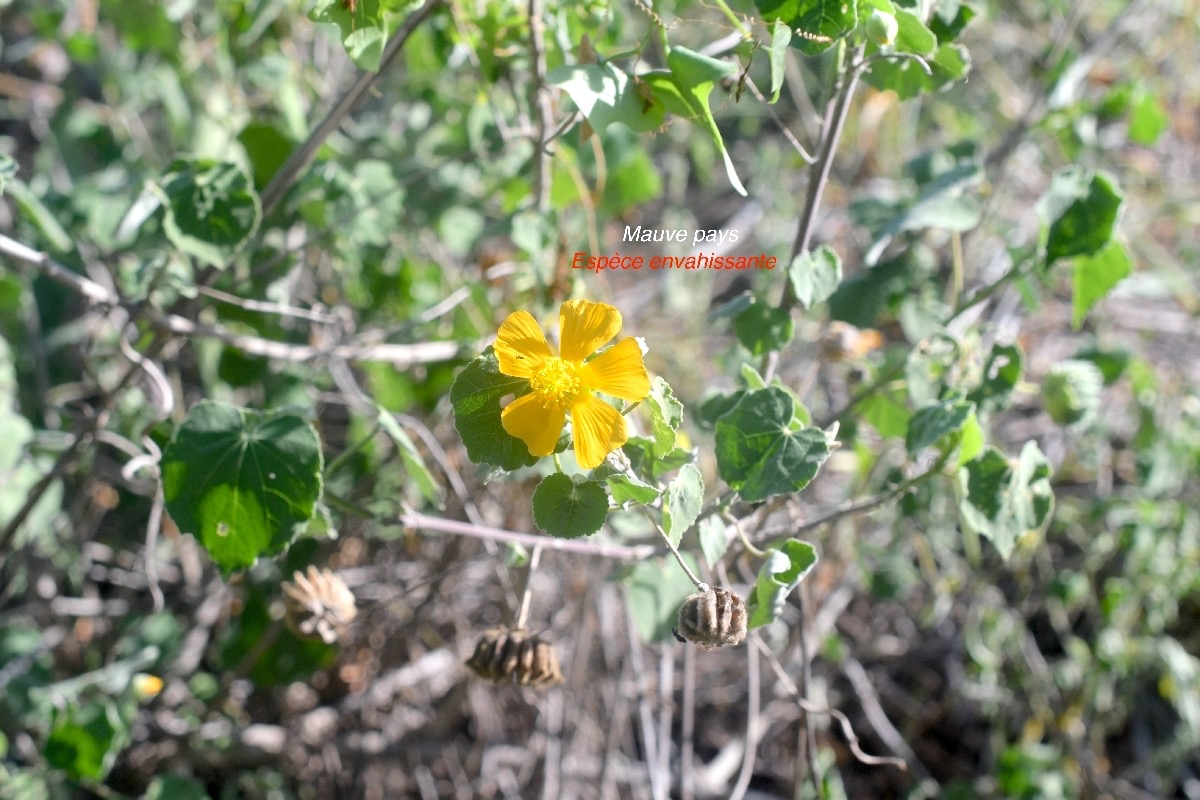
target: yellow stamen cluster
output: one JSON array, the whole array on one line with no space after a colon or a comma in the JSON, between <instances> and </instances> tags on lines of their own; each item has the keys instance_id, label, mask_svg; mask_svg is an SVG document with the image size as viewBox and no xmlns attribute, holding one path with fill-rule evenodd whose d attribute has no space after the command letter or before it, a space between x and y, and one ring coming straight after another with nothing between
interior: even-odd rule
<instances>
[{"instance_id":1,"label":"yellow stamen cluster","mask_svg":"<svg viewBox=\"0 0 1200 800\"><path fill-rule=\"evenodd\" d=\"M569 406L580 390L580 381L574 364L559 357L546 358L544 365L531 377L530 384L532 389L540 398L545 407L565 408Z\"/></svg>"}]
</instances>

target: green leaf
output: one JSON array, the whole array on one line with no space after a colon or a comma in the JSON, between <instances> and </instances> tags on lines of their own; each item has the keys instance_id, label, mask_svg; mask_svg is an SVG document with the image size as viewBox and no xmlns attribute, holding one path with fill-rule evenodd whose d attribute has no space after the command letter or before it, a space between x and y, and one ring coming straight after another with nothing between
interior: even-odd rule
<instances>
[{"instance_id":1,"label":"green leaf","mask_svg":"<svg viewBox=\"0 0 1200 800\"><path fill-rule=\"evenodd\" d=\"M712 430L715 426L717 420L735 405L744 393L740 390L729 394L721 393L715 393L708 396L702 401L695 415L702 428L706 430Z\"/></svg>"},{"instance_id":2,"label":"green leaf","mask_svg":"<svg viewBox=\"0 0 1200 800\"><path fill-rule=\"evenodd\" d=\"M747 389L752 390L766 388L767 385L762 376L752 364L748 363L743 363L739 371L743 380L746 384Z\"/></svg>"},{"instance_id":3,"label":"green leaf","mask_svg":"<svg viewBox=\"0 0 1200 800\"><path fill-rule=\"evenodd\" d=\"M341 0L319 0L308 16L314 22L336 24L340 31L343 45L348 55L360 69L373 72L379 70L385 44L390 34L389 25L385 12L390 4L384 0L356 0L353 11Z\"/></svg>"},{"instance_id":4,"label":"green leaf","mask_svg":"<svg viewBox=\"0 0 1200 800\"><path fill-rule=\"evenodd\" d=\"M835 41L844 37L858 26L858 2L828 2L824 0L755 0L755 4L764 20L768 22L778 20L799 33L792 41L792 45L807 55L818 55L831 47Z\"/></svg>"},{"instance_id":5,"label":"green leaf","mask_svg":"<svg viewBox=\"0 0 1200 800\"><path fill-rule=\"evenodd\" d=\"M787 49L792 37L791 27L777 19L771 26L771 41L769 52L771 105L778 101L785 76Z\"/></svg>"},{"instance_id":6,"label":"green leaf","mask_svg":"<svg viewBox=\"0 0 1200 800\"><path fill-rule=\"evenodd\" d=\"M113 765L119 750L128 736L128 727L121 719L113 700L105 699L80 705L68 704L65 710L54 708L50 731L43 752L50 766L65 771L72 780L87 779L97 781L103 780Z\"/></svg>"},{"instance_id":7,"label":"green leaf","mask_svg":"<svg viewBox=\"0 0 1200 800\"><path fill-rule=\"evenodd\" d=\"M605 478L614 503L621 505L631 501L642 505L648 505L658 498L661 492L658 488L629 475L612 475Z\"/></svg>"},{"instance_id":8,"label":"green leaf","mask_svg":"<svg viewBox=\"0 0 1200 800\"><path fill-rule=\"evenodd\" d=\"M953 397L923 408L916 412L910 421L906 435L906 447L910 456L915 456L927 447L932 446L950 434L960 431L974 411L975 405L958 397Z\"/></svg>"},{"instance_id":9,"label":"green leaf","mask_svg":"<svg viewBox=\"0 0 1200 800\"><path fill-rule=\"evenodd\" d=\"M686 464L680 470L678 476L668 484L662 511L664 529L673 545L678 547L682 536L695 522L702 508L704 492L703 479L699 469L693 464Z\"/></svg>"},{"instance_id":10,"label":"green leaf","mask_svg":"<svg viewBox=\"0 0 1200 800\"><path fill-rule=\"evenodd\" d=\"M895 50L923 56L927 56L934 52L938 44L937 38L917 14L906 8L896 8L895 15L899 28L895 43Z\"/></svg>"},{"instance_id":11,"label":"green leaf","mask_svg":"<svg viewBox=\"0 0 1200 800\"><path fill-rule=\"evenodd\" d=\"M905 392L901 389L878 390L857 405L858 413L883 437L905 437L912 415L905 402Z\"/></svg>"},{"instance_id":12,"label":"green leaf","mask_svg":"<svg viewBox=\"0 0 1200 800\"><path fill-rule=\"evenodd\" d=\"M244 582L244 603L241 613L235 616L220 643L216 666L224 670L236 670L241 674L245 673L257 687L264 689L297 681L307 681L317 671L331 666L337 660L338 644L327 644L320 639L302 639L286 629L280 632L269 648L264 649L260 644L277 622L271 615L271 607L279 584L257 583L252 579ZM253 660L246 674L247 659Z\"/></svg>"},{"instance_id":13,"label":"green leaf","mask_svg":"<svg viewBox=\"0 0 1200 800\"><path fill-rule=\"evenodd\" d=\"M662 556L636 564L628 574L624 583L625 600L642 640L647 642L670 640L672 627L676 624L679 606L695 590L694 586L671 556ZM682 557L692 570L696 571L695 560L690 553L683 553Z\"/></svg>"},{"instance_id":14,"label":"green leaf","mask_svg":"<svg viewBox=\"0 0 1200 800\"><path fill-rule=\"evenodd\" d=\"M929 21L929 27L940 42L949 42L956 39L975 16L977 12L964 2L957 0L942 0L936 4L936 10Z\"/></svg>"},{"instance_id":15,"label":"green leaf","mask_svg":"<svg viewBox=\"0 0 1200 800\"><path fill-rule=\"evenodd\" d=\"M671 79L680 92L680 96L691 112L691 116L699 119L709 134L723 158L728 178L734 189L745 197L747 193L738 176L711 111L708 98L716 82L736 71L736 66L728 62L714 59L680 46L672 47L666 61L671 72Z\"/></svg>"},{"instance_id":16,"label":"green leaf","mask_svg":"<svg viewBox=\"0 0 1200 800\"><path fill-rule=\"evenodd\" d=\"M256 231L261 217L261 203L247 175L235 164L202 159L174 161L155 189L159 194L165 207L164 230L167 237L176 248L208 265L219 268L225 267L243 242Z\"/></svg>"},{"instance_id":17,"label":"green leaf","mask_svg":"<svg viewBox=\"0 0 1200 800\"><path fill-rule=\"evenodd\" d=\"M947 43L938 46L931 56L925 59L932 74L926 73L922 67L911 58L895 59L876 59L863 78L868 84L880 90L890 90L895 92L901 100L907 100L924 93L932 92L964 78L970 70L970 60L966 48L959 44Z\"/></svg>"},{"instance_id":18,"label":"green leaf","mask_svg":"<svg viewBox=\"0 0 1200 800\"><path fill-rule=\"evenodd\" d=\"M976 414L972 412L963 427L959 445L958 468L982 455L986 440L985 434Z\"/></svg>"},{"instance_id":19,"label":"green leaf","mask_svg":"<svg viewBox=\"0 0 1200 800\"><path fill-rule=\"evenodd\" d=\"M443 508L443 499L441 490L411 438L391 413L380 406L376 405L378 423L394 442L408 477L412 481L423 498L439 508Z\"/></svg>"},{"instance_id":20,"label":"green leaf","mask_svg":"<svg viewBox=\"0 0 1200 800\"><path fill-rule=\"evenodd\" d=\"M710 515L701 520L697 527L698 536L702 554L706 563L710 569L715 568L727 549L729 543L726 537L726 524L718 515Z\"/></svg>"},{"instance_id":21,"label":"green leaf","mask_svg":"<svg viewBox=\"0 0 1200 800\"><path fill-rule=\"evenodd\" d=\"M747 392L734 407L719 419L716 426L716 454L720 476L748 502L757 502L773 495L798 492L812 480L831 452L825 432L813 428L793 429L797 405L787 391L776 386Z\"/></svg>"},{"instance_id":22,"label":"green leaf","mask_svg":"<svg viewBox=\"0 0 1200 800\"><path fill-rule=\"evenodd\" d=\"M985 363L980 384L968 397L980 410L1000 410L1006 407L1010 396L1022 378L1024 356L1018 344L997 344L993 346Z\"/></svg>"},{"instance_id":23,"label":"green leaf","mask_svg":"<svg viewBox=\"0 0 1200 800\"><path fill-rule=\"evenodd\" d=\"M1038 202L1038 211L1047 228L1045 250L1045 265L1049 266L1059 259L1095 255L1109 243L1123 198L1114 178L1103 171L1095 173L1072 165L1056 173L1048 190Z\"/></svg>"},{"instance_id":24,"label":"green leaf","mask_svg":"<svg viewBox=\"0 0 1200 800\"><path fill-rule=\"evenodd\" d=\"M191 778L177 775L163 775L155 778L150 784L146 793L146 800L212 800L203 784Z\"/></svg>"},{"instance_id":25,"label":"green leaf","mask_svg":"<svg viewBox=\"0 0 1200 800\"><path fill-rule=\"evenodd\" d=\"M967 161L948 173L939 176L928 185L922 187L921 193L913 200L892 204L892 216L878 229L877 238L863 257L865 265L872 266L876 264L890 241L900 232L933 228L951 231L967 231L979 224L982 212L979 201L965 193L982 181L982 166L977 162Z\"/></svg>"},{"instance_id":26,"label":"green leaf","mask_svg":"<svg viewBox=\"0 0 1200 800\"><path fill-rule=\"evenodd\" d=\"M589 480L577 481L562 473L553 473L542 480L534 491L532 502L534 522L539 529L554 537L572 539L593 534L600 530L607 518L609 499L603 485L599 481Z\"/></svg>"},{"instance_id":27,"label":"green leaf","mask_svg":"<svg viewBox=\"0 0 1200 800\"><path fill-rule=\"evenodd\" d=\"M528 380L503 375L498 368L498 359L490 347L484 354L471 361L458 376L451 388L450 399L454 412L455 426L472 462L478 464L491 464L510 471L537 463L538 457L531 455L526 444L503 429L501 421L501 399L508 395L520 395L528 390Z\"/></svg>"},{"instance_id":28,"label":"green leaf","mask_svg":"<svg viewBox=\"0 0 1200 800\"><path fill-rule=\"evenodd\" d=\"M629 458L633 471L641 476L655 479L659 476L679 468L695 459L691 451L677 447L666 454L659 456L655 454L655 443L653 439L637 436L630 436L621 451Z\"/></svg>"},{"instance_id":29,"label":"green leaf","mask_svg":"<svg viewBox=\"0 0 1200 800\"><path fill-rule=\"evenodd\" d=\"M57 254L72 252L75 248L72 238L59 222L56 216L24 182L14 176L8 176L7 190L23 216L31 222L45 241L45 247L51 252Z\"/></svg>"},{"instance_id":30,"label":"green leaf","mask_svg":"<svg viewBox=\"0 0 1200 800\"><path fill-rule=\"evenodd\" d=\"M614 123L623 123L635 131L644 132L655 130L663 124L666 109L662 103L653 101L651 93L643 88L640 94L637 86L626 73L610 61L603 64L563 65L550 71L546 78L548 83L559 87L567 93L597 134L603 133L608 126Z\"/></svg>"},{"instance_id":31,"label":"green leaf","mask_svg":"<svg viewBox=\"0 0 1200 800\"><path fill-rule=\"evenodd\" d=\"M1043 379L1041 395L1047 412L1057 424L1083 426L1094 418L1099 410L1104 382L1103 372L1091 361L1071 359L1054 364Z\"/></svg>"},{"instance_id":32,"label":"green leaf","mask_svg":"<svg viewBox=\"0 0 1200 800\"><path fill-rule=\"evenodd\" d=\"M651 418L651 425L654 441L654 452L656 456L664 456L675 448L678 429L682 421L683 405L674 396L671 388L663 378L656 376L653 380L647 402L650 408Z\"/></svg>"},{"instance_id":33,"label":"green leaf","mask_svg":"<svg viewBox=\"0 0 1200 800\"><path fill-rule=\"evenodd\" d=\"M842 280L842 266L839 255L825 244L813 251L798 254L788 267L788 276L797 299L807 308L811 308L827 299L835 292Z\"/></svg>"},{"instance_id":34,"label":"green leaf","mask_svg":"<svg viewBox=\"0 0 1200 800\"><path fill-rule=\"evenodd\" d=\"M1007 559L1022 536L1041 529L1049 522L1055 501L1050 483L1051 466L1034 442L1028 442L1014 465L995 447L987 447L980 457L968 463L959 470L960 513L964 526L990 539L1003 559Z\"/></svg>"},{"instance_id":35,"label":"green leaf","mask_svg":"<svg viewBox=\"0 0 1200 800\"><path fill-rule=\"evenodd\" d=\"M1111 241L1093 256L1079 256L1073 260L1072 328L1078 330L1091 309L1119 283L1132 272L1132 261L1126 247L1118 241Z\"/></svg>"},{"instance_id":36,"label":"green leaf","mask_svg":"<svg viewBox=\"0 0 1200 800\"><path fill-rule=\"evenodd\" d=\"M15 161L9 153L0 153L0 197L4 194L17 175L17 166Z\"/></svg>"},{"instance_id":37,"label":"green leaf","mask_svg":"<svg viewBox=\"0 0 1200 800\"><path fill-rule=\"evenodd\" d=\"M734 319L734 329L739 341L756 357L772 351L780 350L790 342L795 332L794 322L789 311L785 309L775 308L761 302L755 302Z\"/></svg>"},{"instance_id":38,"label":"green leaf","mask_svg":"<svg viewBox=\"0 0 1200 800\"><path fill-rule=\"evenodd\" d=\"M278 126L259 122L252 122L245 126L238 135L238 140L246 151L252 168L255 189L259 191L267 185L278 170L286 161L296 144Z\"/></svg>"},{"instance_id":39,"label":"green leaf","mask_svg":"<svg viewBox=\"0 0 1200 800\"><path fill-rule=\"evenodd\" d=\"M747 605L748 615L748 628L757 628L774 622L782 613L788 595L808 574L818 561L817 553L811 544L795 539L788 539L777 549L768 549L766 559L759 570L756 584Z\"/></svg>"},{"instance_id":40,"label":"green leaf","mask_svg":"<svg viewBox=\"0 0 1200 800\"><path fill-rule=\"evenodd\" d=\"M1131 358L1129 351L1119 348L1106 348L1093 345L1082 349L1075 354L1075 358L1088 361L1096 365L1101 371L1105 386L1111 385L1123 375L1130 364Z\"/></svg>"},{"instance_id":41,"label":"green leaf","mask_svg":"<svg viewBox=\"0 0 1200 800\"><path fill-rule=\"evenodd\" d=\"M1154 145L1158 140L1170 127L1171 122L1169 114L1157 96L1149 93L1143 93L1135 101L1130 111L1129 124L1129 140L1133 143L1149 147Z\"/></svg>"},{"instance_id":42,"label":"green leaf","mask_svg":"<svg viewBox=\"0 0 1200 800\"><path fill-rule=\"evenodd\" d=\"M320 442L313 426L301 417L282 411L259 412L225 403L203 401L194 406L163 453L163 486L167 510L181 531L194 534L225 574L252 565L258 557L281 552L306 527L321 496L323 457Z\"/></svg>"},{"instance_id":43,"label":"green leaf","mask_svg":"<svg viewBox=\"0 0 1200 800\"><path fill-rule=\"evenodd\" d=\"M5 527L22 507L30 492L53 467L53 459L46 456L35 456L30 452L35 436L34 428L24 416L17 412L17 376L8 342L0 335L0 528ZM19 528L16 540L17 547L29 543L31 537L40 537L50 535L54 528L52 523L62 508L62 483L56 479L27 516Z\"/></svg>"}]
</instances>

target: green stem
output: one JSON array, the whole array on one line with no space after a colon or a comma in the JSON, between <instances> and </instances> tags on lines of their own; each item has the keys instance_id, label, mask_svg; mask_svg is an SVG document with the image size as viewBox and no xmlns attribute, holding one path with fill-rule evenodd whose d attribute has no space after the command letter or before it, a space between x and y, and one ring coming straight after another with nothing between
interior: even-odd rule
<instances>
[{"instance_id":1,"label":"green stem","mask_svg":"<svg viewBox=\"0 0 1200 800\"><path fill-rule=\"evenodd\" d=\"M325 475L331 475L352 455L360 450L373 440L374 436L380 429L380 424L377 420L369 433L351 447L344 450L332 460L328 464L325 469Z\"/></svg>"},{"instance_id":2,"label":"green stem","mask_svg":"<svg viewBox=\"0 0 1200 800\"><path fill-rule=\"evenodd\" d=\"M761 558L766 557L766 552L758 548L751 543L744 530L739 519L727 510L722 512L721 517L728 523L733 525L746 550L756 557Z\"/></svg>"},{"instance_id":3,"label":"green stem","mask_svg":"<svg viewBox=\"0 0 1200 800\"><path fill-rule=\"evenodd\" d=\"M745 27L739 18L737 17L724 0L715 0L717 7L743 36L744 38L748 40L753 38L751 31Z\"/></svg>"}]
</instances>

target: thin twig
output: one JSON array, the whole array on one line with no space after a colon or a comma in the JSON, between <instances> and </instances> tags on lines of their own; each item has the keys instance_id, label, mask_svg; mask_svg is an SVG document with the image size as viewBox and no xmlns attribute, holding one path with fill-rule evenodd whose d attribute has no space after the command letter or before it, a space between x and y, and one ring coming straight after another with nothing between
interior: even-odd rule
<instances>
[{"instance_id":1,"label":"thin twig","mask_svg":"<svg viewBox=\"0 0 1200 800\"><path fill-rule=\"evenodd\" d=\"M806 164L812 165L816 160L802 145L758 88L753 80L746 80L746 86L754 97L761 102L787 141Z\"/></svg>"},{"instance_id":2,"label":"thin twig","mask_svg":"<svg viewBox=\"0 0 1200 800\"><path fill-rule=\"evenodd\" d=\"M921 781L932 780L932 776L900 733L892 724L886 714L864 668L858 660L851 658L842 663L843 671L857 695L867 719L878 736L891 751L905 760L916 777Z\"/></svg>"},{"instance_id":3,"label":"thin twig","mask_svg":"<svg viewBox=\"0 0 1200 800\"><path fill-rule=\"evenodd\" d=\"M337 345L325 348L278 341L236 333L220 325L204 324L146 306L141 306L125 302L118 295L102 285L76 273L59 264L47 255L0 234L0 252L34 267L45 276L77 292L92 304L101 307L122 307L140 316L161 330L177 335L213 338L241 350L246 354L296 363L308 362L321 357L337 358L353 363L377 362L390 363L401 369L420 364L451 360L466 352L477 352L480 348L473 344L466 347L453 342L423 342L404 344Z\"/></svg>"},{"instance_id":4,"label":"thin twig","mask_svg":"<svg viewBox=\"0 0 1200 800\"><path fill-rule=\"evenodd\" d=\"M849 503L816 518L800 524L794 531L796 535L832 522L844 516L872 509L900 496L918 484L940 474L948 459L951 451L944 451L929 469L905 481L888 491L866 499Z\"/></svg>"},{"instance_id":5,"label":"thin twig","mask_svg":"<svg viewBox=\"0 0 1200 800\"><path fill-rule=\"evenodd\" d=\"M806 585L802 584L798 589L795 596L799 612L798 632L800 653L802 664L801 671L802 683L801 690L803 698L808 701L813 683L811 651L809 647L807 625L808 620L805 591ZM821 782L816 756L817 745L815 720L812 714L804 714L804 753L807 772L819 797ZM803 780L798 780L798 787L803 784Z\"/></svg>"},{"instance_id":6,"label":"thin twig","mask_svg":"<svg viewBox=\"0 0 1200 800\"><path fill-rule=\"evenodd\" d=\"M818 157L815 166L816 172L811 176L792 251L792 258L809 250L822 195L830 174L834 158L849 111L854 92L863 69L860 59L862 48L855 50L840 86L831 99L824 119ZM784 295L781 306L789 310L798 301L791 282L785 282Z\"/></svg>"},{"instance_id":7,"label":"thin twig","mask_svg":"<svg viewBox=\"0 0 1200 800\"><path fill-rule=\"evenodd\" d=\"M550 550L575 553L623 561L640 561L653 557L662 551L650 545L627 546L576 540L561 539L540 535L529 534L429 516L416 512L409 512L394 519L393 523L414 529L434 531L519 544L531 547L543 547Z\"/></svg>"},{"instance_id":8,"label":"thin twig","mask_svg":"<svg viewBox=\"0 0 1200 800\"><path fill-rule=\"evenodd\" d=\"M776 656L756 632L752 632L749 638L758 649L767 659L781 684L801 709L809 713L828 715L838 720L841 729L853 754L861 763L871 765L892 765L902 770L906 770L907 766L903 759L894 757L874 756L864 752L849 720L844 713L835 708L815 705L803 697Z\"/></svg>"},{"instance_id":9,"label":"thin twig","mask_svg":"<svg viewBox=\"0 0 1200 800\"><path fill-rule=\"evenodd\" d=\"M747 790L754 771L758 742L759 728L758 721L760 701L760 681L758 653L757 648L747 648L747 720L742 763L737 781L730 796L730 800L742 800Z\"/></svg>"},{"instance_id":10,"label":"thin twig","mask_svg":"<svg viewBox=\"0 0 1200 800\"><path fill-rule=\"evenodd\" d=\"M655 528L680 566L699 591L703 592L708 590L708 586L696 576L686 563L662 527L657 522L652 520Z\"/></svg>"},{"instance_id":11,"label":"thin twig","mask_svg":"<svg viewBox=\"0 0 1200 800\"><path fill-rule=\"evenodd\" d=\"M246 299L215 289L201 285L196 285L198 293L219 301L251 311L294 317L311 321L330 324L338 322L337 318L331 315L316 311L275 303Z\"/></svg>"},{"instance_id":12,"label":"thin twig","mask_svg":"<svg viewBox=\"0 0 1200 800\"><path fill-rule=\"evenodd\" d=\"M644 678L646 674L643 656L642 644L638 634L632 607L626 602L626 631L628 640L631 671L638 703L638 717L643 740L644 759L652 795L655 800L666 800L669 788L664 780L657 767L658 760L657 755L659 745L667 746L666 742L661 743L657 740L653 723L653 715L648 701Z\"/></svg>"},{"instance_id":13,"label":"thin twig","mask_svg":"<svg viewBox=\"0 0 1200 800\"><path fill-rule=\"evenodd\" d=\"M527 621L529 609L531 604L533 580L540 561L542 547L539 545L534 547L530 557L530 561L526 571L525 584L519 609L516 616L515 628L519 630L524 628Z\"/></svg>"},{"instance_id":14,"label":"thin twig","mask_svg":"<svg viewBox=\"0 0 1200 800\"><path fill-rule=\"evenodd\" d=\"M550 155L547 150L546 133L552 114L551 99L545 82L546 60L544 37L546 32L543 17L542 0L529 0L528 7L530 30L530 43L532 67L533 99L536 110L534 153L536 166L535 195L538 213L544 213L549 210L551 181L550 168Z\"/></svg>"},{"instance_id":15,"label":"thin twig","mask_svg":"<svg viewBox=\"0 0 1200 800\"><path fill-rule=\"evenodd\" d=\"M361 98L390 64L419 24L424 21L444 0L427 0L424 6L414 12L388 42L382 56L379 71L372 73L363 73L351 88L345 93L303 143L294 151L274 176L261 195L264 218L268 216L276 207L301 171L309 162L330 134L335 131Z\"/></svg>"},{"instance_id":16,"label":"thin twig","mask_svg":"<svg viewBox=\"0 0 1200 800\"><path fill-rule=\"evenodd\" d=\"M684 653L682 701L680 745L681 793L681 800L695 800L695 783L693 774L696 697L696 684L695 653L698 648L684 647Z\"/></svg>"},{"instance_id":17,"label":"thin twig","mask_svg":"<svg viewBox=\"0 0 1200 800\"><path fill-rule=\"evenodd\" d=\"M147 524L144 559L147 584L153 599L153 610L156 614L165 608L164 596L159 583L156 553L157 540L160 533L165 503L163 484L159 467L162 454L157 444L148 436L143 436L143 443L153 461L153 470L155 481L155 491Z\"/></svg>"}]
</instances>

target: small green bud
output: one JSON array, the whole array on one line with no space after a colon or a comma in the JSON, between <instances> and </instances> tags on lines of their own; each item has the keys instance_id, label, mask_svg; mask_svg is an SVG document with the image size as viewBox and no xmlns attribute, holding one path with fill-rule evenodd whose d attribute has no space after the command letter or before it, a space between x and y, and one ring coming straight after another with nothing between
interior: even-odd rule
<instances>
[{"instance_id":1,"label":"small green bud","mask_svg":"<svg viewBox=\"0 0 1200 800\"><path fill-rule=\"evenodd\" d=\"M1046 411L1057 424L1070 425L1082 423L1093 418L1099 407L1103 385L1103 375L1095 365L1088 361L1068 360L1055 365L1047 374L1042 385L1043 400Z\"/></svg>"},{"instance_id":2,"label":"small green bud","mask_svg":"<svg viewBox=\"0 0 1200 800\"><path fill-rule=\"evenodd\" d=\"M893 44L899 31L898 22L892 14L874 9L865 24L865 31L868 39L878 45L889 45Z\"/></svg>"}]
</instances>

